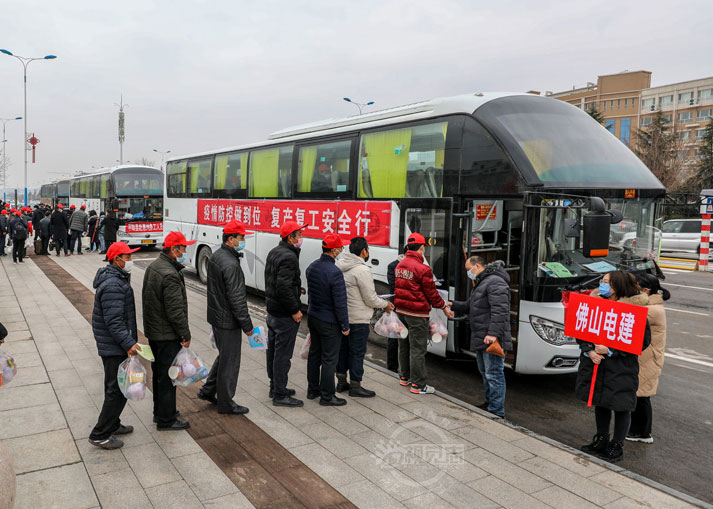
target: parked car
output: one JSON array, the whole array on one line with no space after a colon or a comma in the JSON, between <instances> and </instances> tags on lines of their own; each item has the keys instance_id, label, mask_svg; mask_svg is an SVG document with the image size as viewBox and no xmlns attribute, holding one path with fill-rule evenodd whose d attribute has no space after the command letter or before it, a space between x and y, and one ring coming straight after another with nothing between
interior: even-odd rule
<instances>
[{"instance_id":1,"label":"parked car","mask_svg":"<svg viewBox=\"0 0 713 509\"><path fill-rule=\"evenodd\" d=\"M700 249L701 225L701 219L672 219L664 222L662 228L663 233L661 250L664 251L698 253Z\"/></svg>"}]
</instances>

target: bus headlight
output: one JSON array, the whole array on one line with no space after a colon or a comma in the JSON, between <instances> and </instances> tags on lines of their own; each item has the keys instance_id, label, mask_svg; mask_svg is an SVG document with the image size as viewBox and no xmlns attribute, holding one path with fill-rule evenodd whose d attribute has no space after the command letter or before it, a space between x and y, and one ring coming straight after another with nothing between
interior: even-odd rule
<instances>
[{"instance_id":1,"label":"bus headlight","mask_svg":"<svg viewBox=\"0 0 713 509\"><path fill-rule=\"evenodd\" d=\"M534 315L530 315L530 323L537 334L545 341L556 346L576 344L575 338L564 335L564 325L560 323L556 322L540 317Z\"/></svg>"}]
</instances>

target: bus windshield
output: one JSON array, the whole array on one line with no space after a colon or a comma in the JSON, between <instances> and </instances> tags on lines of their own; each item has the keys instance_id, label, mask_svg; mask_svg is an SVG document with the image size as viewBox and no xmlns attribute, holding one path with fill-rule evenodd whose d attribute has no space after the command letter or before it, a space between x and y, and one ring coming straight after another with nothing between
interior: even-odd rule
<instances>
[{"instance_id":1,"label":"bus windshield","mask_svg":"<svg viewBox=\"0 0 713 509\"><path fill-rule=\"evenodd\" d=\"M543 200L544 207L540 209L540 216L537 261L537 276L544 279L543 284L561 284L562 280L576 281L571 278L593 277L598 274L618 269L638 271L654 268L651 260L657 258L661 231L654 227L656 198L641 199L608 199L609 208L621 210L625 220L610 227L609 254L605 257L589 258L584 256L580 247L580 238L567 236L568 227L566 220L576 220L581 224L581 216L587 212L587 208L579 209L568 207L569 200L555 199Z\"/></svg>"},{"instance_id":2,"label":"bus windshield","mask_svg":"<svg viewBox=\"0 0 713 509\"><path fill-rule=\"evenodd\" d=\"M524 96L514 96L494 100L477 109L474 115L495 133L506 146L521 171L534 170L537 179L549 187L554 187L560 183L564 187L576 187L571 184L586 184L578 187L606 187L661 188L660 182L625 144L596 122L586 113L562 101L540 97Z\"/></svg>"},{"instance_id":3,"label":"bus windshield","mask_svg":"<svg viewBox=\"0 0 713 509\"><path fill-rule=\"evenodd\" d=\"M158 196L149 198L137 197L118 198L118 217L120 221L158 221L162 220L163 202L163 197Z\"/></svg>"},{"instance_id":4,"label":"bus windshield","mask_svg":"<svg viewBox=\"0 0 713 509\"><path fill-rule=\"evenodd\" d=\"M150 173L146 172L136 173L129 173L123 172L114 174L114 189L117 196L136 195L162 195L162 177L160 173Z\"/></svg>"}]
</instances>

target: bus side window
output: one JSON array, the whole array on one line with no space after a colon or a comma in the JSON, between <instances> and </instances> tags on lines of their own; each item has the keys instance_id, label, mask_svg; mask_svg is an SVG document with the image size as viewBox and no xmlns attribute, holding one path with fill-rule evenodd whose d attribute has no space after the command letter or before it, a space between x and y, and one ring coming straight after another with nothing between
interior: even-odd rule
<instances>
[{"instance_id":1,"label":"bus side window","mask_svg":"<svg viewBox=\"0 0 713 509\"><path fill-rule=\"evenodd\" d=\"M350 164L351 140L346 140L305 147L300 147L299 152L297 179L297 192L304 193L325 193L348 192L350 185Z\"/></svg>"},{"instance_id":2,"label":"bus side window","mask_svg":"<svg viewBox=\"0 0 713 509\"><path fill-rule=\"evenodd\" d=\"M186 177L187 161L174 161L167 164L167 180L168 182L167 197L185 197L186 191Z\"/></svg>"},{"instance_id":3,"label":"bus side window","mask_svg":"<svg viewBox=\"0 0 713 509\"><path fill-rule=\"evenodd\" d=\"M192 196L209 196L211 192L212 170L212 158L188 161L189 189L189 194Z\"/></svg>"},{"instance_id":4,"label":"bus side window","mask_svg":"<svg viewBox=\"0 0 713 509\"><path fill-rule=\"evenodd\" d=\"M250 151L249 196L262 198L279 197L290 197L291 191L292 153L294 147L290 145L270 149Z\"/></svg>"},{"instance_id":5,"label":"bus side window","mask_svg":"<svg viewBox=\"0 0 713 509\"><path fill-rule=\"evenodd\" d=\"M213 188L219 195L229 195L238 190L245 190L247 187L248 151L242 153L238 153L217 155L215 159L215 164Z\"/></svg>"}]
</instances>

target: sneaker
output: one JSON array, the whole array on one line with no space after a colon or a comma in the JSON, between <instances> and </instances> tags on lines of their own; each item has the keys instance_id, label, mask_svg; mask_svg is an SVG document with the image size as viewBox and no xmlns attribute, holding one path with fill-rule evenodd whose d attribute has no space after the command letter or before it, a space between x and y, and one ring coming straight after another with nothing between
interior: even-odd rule
<instances>
[{"instance_id":1,"label":"sneaker","mask_svg":"<svg viewBox=\"0 0 713 509\"><path fill-rule=\"evenodd\" d=\"M132 433L134 430L133 426L129 425L120 425L118 429L113 432L113 435L124 435Z\"/></svg>"},{"instance_id":2,"label":"sneaker","mask_svg":"<svg viewBox=\"0 0 713 509\"><path fill-rule=\"evenodd\" d=\"M119 448L123 447L124 443L112 435L108 439L100 440L96 440L89 438L88 441L91 444L97 447L102 448L109 450L119 449Z\"/></svg>"},{"instance_id":3,"label":"sneaker","mask_svg":"<svg viewBox=\"0 0 713 509\"><path fill-rule=\"evenodd\" d=\"M615 463L623 459L623 443L616 441L611 441L608 446L604 453L600 454L600 458L601 458L612 463Z\"/></svg>"},{"instance_id":4,"label":"sneaker","mask_svg":"<svg viewBox=\"0 0 713 509\"><path fill-rule=\"evenodd\" d=\"M416 384L412 384L411 387L410 392L416 394L435 394L435 390L432 386L426 385L420 386Z\"/></svg>"},{"instance_id":5,"label":"sneaker","mask_svg":"<svg viewBox=\"0 0 713 509\"><path fill-rule=\"evenodd\" d=\"M583 451L583 452L594 455L605 452L609 444L609 434L596 434L593 438L591 443L583 446L579 449Z\"/></svg>"},{"instance_id":6,"label":"sneaker","mask_svg":"<svg viewBox=\"0 0 713 509\"><path fill-rule=\"evenodd\" d=\"M404 377L398 377L400 378L399 383L401 386L410 387L411 385L410 381L406 378Z\"/></svg>"},{"instance_id":7,"label":"sneaker","mask_svg":"<svg viewBox=\"0 0 713 509\"><path fill-rule=\"evenodd\" d=\"M626 440L634 442L639 442L644 443L651 444L653 443L653 439L651 435L649 433L648 435L634 434L631 433L627 435Z\"/></svg>"}]
</instances>

